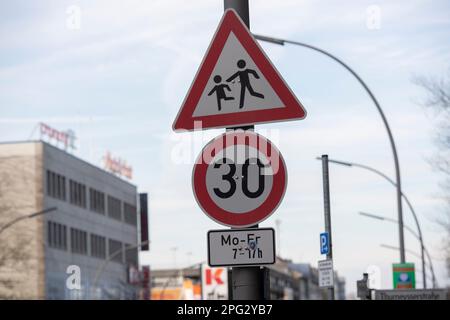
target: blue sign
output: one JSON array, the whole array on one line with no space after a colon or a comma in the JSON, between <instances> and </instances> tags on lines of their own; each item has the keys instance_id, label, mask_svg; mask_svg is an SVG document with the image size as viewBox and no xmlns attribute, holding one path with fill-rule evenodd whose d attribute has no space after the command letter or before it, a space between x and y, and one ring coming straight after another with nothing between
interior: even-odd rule
<instances>
[{"instance_id":1,"label":"blue sign","mask_svg":"<svg viewBox=\"0 0 450 320\"><path fill-rule=\"evenodd\" d=\"M329 239L329 233L327 232L320 234L320 250L321 254L328 254L330 250Z\"/></svg>"}]
</instances>

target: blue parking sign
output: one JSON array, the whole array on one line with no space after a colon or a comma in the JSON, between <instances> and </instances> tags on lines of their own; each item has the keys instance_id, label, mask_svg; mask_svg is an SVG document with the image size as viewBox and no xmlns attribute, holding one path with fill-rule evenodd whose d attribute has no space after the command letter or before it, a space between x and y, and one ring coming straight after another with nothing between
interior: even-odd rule
<instances>
[{"instance_id":1,"label":"blue parking sign","mask_svg":"<svg viewBox=\"0 0 450 320\"><path fill-rule=\"evenodd\" d=\"M328 232L326 232L320 234L320 250L321 254L328 254L330 250L329 241L329 236Z\"/></svg>"}]
</instances>

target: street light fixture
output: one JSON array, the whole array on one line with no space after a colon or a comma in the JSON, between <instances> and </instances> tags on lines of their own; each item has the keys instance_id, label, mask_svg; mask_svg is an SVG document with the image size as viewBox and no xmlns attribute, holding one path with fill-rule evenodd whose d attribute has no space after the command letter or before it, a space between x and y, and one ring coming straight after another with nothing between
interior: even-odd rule
<instances>
[{"instance_id":1,"label":"street light fixture","mask_svg":"<svg viewBox=\"0 0 450 320\"><path fill-rule=\"evenodd\" d=\"M420 254L414 251L410 250L406 248L405 247L405 251L419 259L421 258ZM384 244L380 244L380 248L381 247L394 250L398 250L398 247L390 245Z\"/></svg>"},{"instance_id":2,"label":"street light fixture","mask_svg":"<svg viewBox=\"0 0 450 320\"><path fill-rule=\"evenodd\" d=\"M50 212L57 210L57 207L52 207L45 209L28 215L22 216L21 216L12 220L4 225L0 227L0 234L18 222L27 219L34 218L38 216L43 215Z\"/></svg>"},{"instance_id":3,"label":"street light fixture","mask_svg":"<svg viewBox=\"0 0 450 320\"><path fill-rule=\"evenodd\" d=\"M394 250L399 250L399 248L395 246L384 244L380 244L381 247ZM406 249L404 250L412 255L416 256L418 258L422 257L417 253L411 250ZM432 266L430 266L430 267L432 271L432 275L431 279L433 283L433 287L435 288L435 277L434 272L432 268ZM428 259L431 261L429 256L427 251Z\"/></svg>"},{"instance_id":4,"label":"street light fixture","mask_svg":"<svg viewBox=\"0 0 450 320\"><path fill-rule=\"evenodd\" d=\"M422 273L424 288L426 288L426 270L425 272L426 263L424 253L425 252L429 261L430 265L430 269L432 274L432 278L433 286L434 288L436 285L436 280L433 266L430 254L429 253L423 242L423 240L412 228L407 225L404 225L404 228L410 232L414 237L420 241L421 247L421 254L419 258L422 260ZM379 220L384 221L388 221L396 224L399 222L396 220L391 218L364 212L359 212L360 215ZM405 249L405 251L409 251ZM399 247L394 247L397 248Z\"/></svg>"},{"instance_id":5,"label":"street light fixture","mask_svg":"<svg viewBox=\"0 0 450 320\"><path fill-rule=\"evenodd\" d=\"M358 212L360 215L371 218L384 221L388 221L393 223L398 224L398 220L393 219L388 217L381 216L369 213L363 212ZM412 228L405 224L404 227L407 230L417 239L420 241L421 245L425 246L422 242L422 240L420 237Z\"/></svg>"},{"instance_id":6,"label":"street light fixture","mask_svg":"<svg viewBox=\"0 0 450 320\"><path fill-rule=\"evenodd\" d=\"M151 240L148 240L141 242L134 245L119 249L114 252L106 257L106 259L97 267L94 278L93 283L93 288L96 289L97 287L98 282L101 275L110 261L123 252L136 249L149 244Z\"/></svg>"},{"instance_id":7,"label":"street light fixture","mask_svg":"<svg viewBox=\"0 0 450 320\"><path fill-rule=\"evenodd\" d=\"M356 163L344 161L329 159L329 162L332 163L349 167L356 167L364 169L374 173L380 176L386 180L395 187L397 187L397 183L385 174L378 170L368 166ZM406 195L402 191L401 194L403 198L404 198L410 210L413 215L418 231L418 235L422 244L421 253L423 257L425 254L425 249L423 245L423 238L421 228L418 219L417 215L411 203ZM403 221L396 220L399 225L402 224L402 231L403 229ZM321 160L320 156L315 158L318 160ZM426 279L424 282L424 286L426 289ZM425 261L424 257L421 261ZM398 249L401 251L401 247ZM432 266L431 260L429 258L431 264ZM424 266L421 267L424 269ZM435 286L435 283L432 284Z\"/></svg>"},{"instance_id":8,"label":"street light fixture","mask_svg":"<svg viewBox=\"0 0 450 320\"><path fill-rule=\"evenodd\" d=\"M399 229L400 262L404 264L405 260L403 218L402 203L401 182L399 161L393 136L386 117L379 103L367 85L357 73L345 63L337 57L326 51L317 47L305 43L254 34L254 37L259 40L279 45L291 44L307 48L323 54L337 62L353 75L362 86L370 97L381 117L387 132L393 154L396 177L396 184L395 182L396 189Z\"/></svg>"}]
</instances>

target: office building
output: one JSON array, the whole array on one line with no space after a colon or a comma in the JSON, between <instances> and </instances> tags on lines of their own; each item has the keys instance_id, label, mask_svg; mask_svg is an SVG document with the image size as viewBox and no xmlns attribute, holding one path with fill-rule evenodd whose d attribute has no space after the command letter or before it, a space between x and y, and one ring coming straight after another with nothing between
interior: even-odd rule
<instances>
[{"instance_id":1,"label":"office building","mask_svg":"<svg viewBox=\"0 0 450 320\"><path fill-rule=\"evenodd\" d=\"M17 222L0 232L0 298L55 299L122 299L135 298L136 288L129 282L130 270L138 268L138 195L136 186L106 171L76 157L43 141L29 141L14 143L0 143L0 227L19 217L56 206L56 210Z\"/></svg>"}]
</instances>

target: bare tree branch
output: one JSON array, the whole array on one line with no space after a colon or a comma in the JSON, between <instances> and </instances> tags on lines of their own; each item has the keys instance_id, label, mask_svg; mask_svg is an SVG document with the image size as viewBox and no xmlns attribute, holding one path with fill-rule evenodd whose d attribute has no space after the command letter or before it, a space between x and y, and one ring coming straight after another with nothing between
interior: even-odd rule
<instances>
[{"instance_id":1,"label":"bare tree branch","mask_svg":"<svg viewBox=\"0 0 450 320\"><path fill-rule=\"evenodd\" d=\"M447 269L450 276L450 69L448 69L447 74L440 79L433 77L414 77L413 82L427 91L427 99L423 101L422 105L435 111L438 118L437 128L438 132L436 139L437 152L432 160L430 160L430 164L444 176L443 180L440 186L443 192L443 199L446 205L445 214L436 221L446 232L446 238L444 242L444 250L446 254Z\"/></svg>"}]
</instances>

